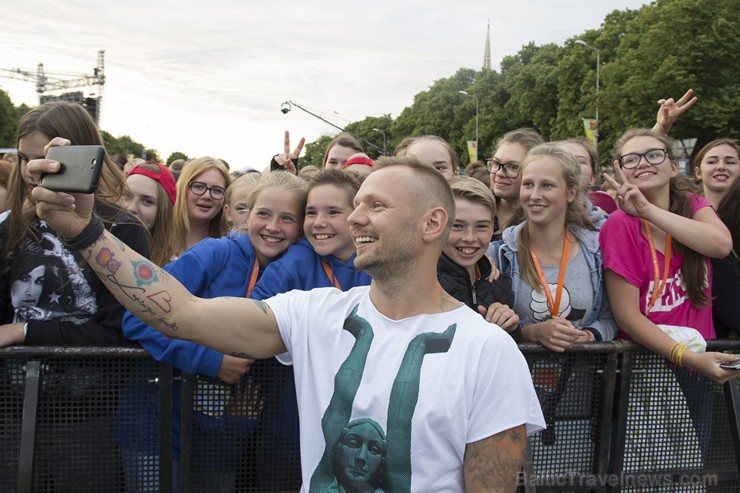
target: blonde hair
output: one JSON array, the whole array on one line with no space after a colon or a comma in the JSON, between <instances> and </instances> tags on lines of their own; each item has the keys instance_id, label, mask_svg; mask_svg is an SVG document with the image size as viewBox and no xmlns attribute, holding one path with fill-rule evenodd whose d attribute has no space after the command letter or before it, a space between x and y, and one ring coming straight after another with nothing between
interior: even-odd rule
<instances>
[{"instance_id":1,"label":"blonde hair","mask_svg":"<svg viewBox=\"0 0 740 493\"><path fill-rule=\"evenodd\" d=\"M300 205L299 220L302 224L307 199L308 185L304 180L290 173L284 172L275 172L262 175L256 186L249 195L247 199L247 205L250 216L257 201L263 192L270 188L280 188L295 194L298 199Z\"/></svg>"},{"instance_id":2,"label":"blonde hair","mask_svg":"<svg viewBox=\"0 0 740 493\"><path fill-rule=\"evenodd\" d=\"M205 156L194 159L185 165L176 183L177 197L174 207L173 227L174 235L173 248L176 253L185 248L187 235L191 227L187 206L187 194L189 185L192 181L203 173L211 169L215 169L223 176L226 190L232 181L228 171L222 160L212 157ZM208 237L219 238L227 233L228 227L223 212L222 206L215 217L210 220Z\"/></svg>"},{"instance_id":3,"label":"blonde hair","mask_svg":"<svg viewBox=\"0 0 740 493\"><path fill-rule=\"evenodd\" d=\"M593 231L597 230L591 221L585 208L585 200L584 191L580 186L581 168L574 154L561 142L540 144L530 150L520 166L522 176L527 167L535 160L543 156L548 156L554 159L558 164L567 190L576 189L575 199L567 204L564 227L568 230L575 228L582 228ZM534 289L540 292L543 288L540 284L539 277L534 266L530 252L530 232L527 224L520 231L518 242L519 246L517 254L522 278Z\"/></svg>"},{"instance_id":4,"label":"blonde hair","mask_svg":"<svg viewBox=\"0 0 740 493\"><path fill-rule=\"evenodd\" d=\"M258 172L252 172L243 174L236 178L227 188L224 197L224 205L228 204L231 205L232 197L237 189L242 188L243 186L256 184L260 181L262 174Z\"/></svg>"},{"instance_id":5,"label":"blonde hair","mask_svg":"<svg viewBox=\"0 0 740 493\"><path fill-rule=\"evenodd\" d=\"M460 199L468 201L472 203L481 205L490 211L492 222L496 213L496 203L493 195L489 188L487 187L478 179L466 176L456 176L449 182L455 199Z\"/></svg>"}]
</instances>

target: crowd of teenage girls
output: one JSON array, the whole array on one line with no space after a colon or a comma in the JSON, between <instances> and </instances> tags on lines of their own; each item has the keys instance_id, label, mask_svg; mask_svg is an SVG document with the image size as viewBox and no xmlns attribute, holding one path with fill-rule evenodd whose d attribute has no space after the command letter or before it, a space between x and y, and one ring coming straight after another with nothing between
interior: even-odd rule
<instances>
[{"instance_id":1,"label":"crowd of teenage girls","mask_svg":"<svg viewBox=\"0 0 740 493\"><path fill-rule=\"evenodd\" d=\"M560 353L574 344L628 338L669 359L677 370L682 366L719 382L738 375L719 366L733 356L697 351L665 326L695 329L705 340L740 334L740 262L736 253L740 243L740 147L734 139L719 138L705 145L693 158L693 179L680 175L668 129L695 100L663 101L653 129L630 129L620 137L604 171L592 145L585 138L546 143L534 129L521 128L499 137L488 159L462 169L457 155L443 137L433 136L406 137L393 153L413 157L432 166L448 179L456 200L456 214L447 245L438 263L438 279L448 292L519 341L539 343ZM286 131L284 149L265 170L232 175L226 162L212 156L192 159L176 172L152 160L122 167L107 156L95 198L97 213L118 238L166 269L199 297L242 296L263 299L288 290L332 286L341 290L371 283L370 276L354 268L355 245L347 219L362 180L383 162L370 159L353 136L341 133L328 145L321 168L295 168L304 141L291 151ZM103 144L98 129L81 106L60 102L41 105L23 116L17 132L18 162L0 164L0 302L0 345L119 345L136 341L157 360L198 376L198 387L204 392L239 382L249 388L250 413L196 412L196 424L209 434L223 434L217 462L197 468L196 480L218 491L233 491L241 440L263 425L263 449L256 455L268 463L283 463L287 472L281 479L287 489L299 484L297 420L292 371L273 360L257 362L219 353L195 343L170 339L124 311L77 254L68 250L36 215L29 191L37 185L26 169L27 161L44 157L45 147L54 136L69 139L73 145ZM128 491L156 491L156 476L144 474L158 456L157 437L146 424L158 420L157 400L140 397L157 392L144 375L127 381L109 421L97 431L118 444ZM8 363L0 379L3 391L11 392L19 369ZM78 414L69 423L60 418L55 425L79 430L79 437L87 436ZM105 461L107 450L90 450L90 464ZM66 480L76 492L82 478L63 478L56 479L61 491ZM100 408L89 413L90 419L101 419ZM596 190L599 183L612 195ZM83 479L94 486L96 477Z\"/></svg>"}]
</instances>

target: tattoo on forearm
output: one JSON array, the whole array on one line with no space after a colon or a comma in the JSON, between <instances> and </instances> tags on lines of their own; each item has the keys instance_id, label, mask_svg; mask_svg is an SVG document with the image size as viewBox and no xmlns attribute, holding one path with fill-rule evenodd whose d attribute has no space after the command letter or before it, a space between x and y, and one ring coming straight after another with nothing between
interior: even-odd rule
<instances>
[{"instance_id":1,"label":"tattoo on forearm","mask_svg":"<svg viewBox=\"0 0 740 493\"><path fill-rule=\"evenodd\" d=\"M157 320L160 322L169 329L173 332L177 332L179 329L176 322L173 321L171 322L161 317Z\"/></svg>"},{"instance_id":2,"label":"tattoo on forearm","mask_svg":"<svg viewBox=\"0 0 740 493\"><path fill-rule=\"evenodd\" d=\"M522 467L526 440L523 425L519 427L507 430L482 440L467 445L464 461L466 480L472 484L482 485L486 488L494 489L499 488L505 491L514 491L517 486L517 474Z\"/></svg>"},{"instance_id":3,"label":"tattoo on forearm","mask_svg":"<svg viewBox=\"0 0 740 493\"><path fill-rule=\"evenodd\" d=\"M146 296L146 298L156 305L165 313L169 314L172 310L171 303L172 299L170 293L164 290Z\"/></svg>"}]
</instances>

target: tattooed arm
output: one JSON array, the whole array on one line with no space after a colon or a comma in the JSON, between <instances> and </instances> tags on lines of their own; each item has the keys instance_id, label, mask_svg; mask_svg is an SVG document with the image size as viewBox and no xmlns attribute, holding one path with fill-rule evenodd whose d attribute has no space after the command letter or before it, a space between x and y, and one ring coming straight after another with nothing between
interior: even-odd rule
<instances>
[{"instance_id":1,"label":"tattooed arm","mask_svg":"<svg viewBox=\"0 0 740 493\"><path fill-rule=\"evenodd\" d=\"M476 442L467 444L464 459L464 471L465 485L467 493L500 492L512 492L516 490L518 482L518 474L523 464L526 441L526 431L524 425L520 425Z\"/></svg>"},{"instance_id":2,"label":"tattooed arm","mask_svg":"<svg viewBox=\"0 0 740 493\"><path fill-rule=\"evenodd\" d=\"M224 298L202 299L194 296L169 274L127 246L106 230L93 244L81 251L91 268L120 303L134 315L152 327L170 337L189 340L233 356L255 358L269 357L286 351L273 314L267 305L258 301L241 298ZM57 193L37 186L33 193L39 217L64 237L73 238L80 234L92 218L93 195L89 194L75 194ZM28 170L38 178L40 174L59 171L58 162L39 158L28 163ZM49 145L69 145L65 139L54 138Z\"/></svg>"}]
</instances>

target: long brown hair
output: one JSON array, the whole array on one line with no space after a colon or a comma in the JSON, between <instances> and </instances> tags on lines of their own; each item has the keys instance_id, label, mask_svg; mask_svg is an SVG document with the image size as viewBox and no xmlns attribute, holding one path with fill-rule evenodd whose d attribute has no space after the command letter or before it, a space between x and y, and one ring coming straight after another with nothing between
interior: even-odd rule
<instances>
[{"instance_id":1,"label":"long brown hair","mask_svg":"<svg viewBox=\"0 0 740 493\"><path fill-rule=\"evenodd\" d=\"M56 137L62 137L71 141L71 145L104 145L103 140L94 121L85 109L79 104L67 102L49 102L32 109L22 117L19 123L15 145L19 148L20 140L38 132L50 140ZM12 259L14 250L22 240L29 234L39 241L39 233L32 223L35 216L35 204L20 171L21 158L11 174L7 203L11 211L7 220L8 241L4 255L8 262ZM125 181L120 169L106 152L104 163L95 196L96 204L103 203L122 211L120 203Z\"/></svg>"},{"instance_id":2,"label":"long brown hair","mask_svg":"<svg viewBox=\"0 0 740 493\"><path fill-rule=\"evenodd\" d=\"M709 301L709 297L704 294L703 290L706 277L706 257L674 240L673 244L682 258L681 270L687 289L688 298L692 305L698 308L704 308ZM688 218L692 218L691 205L688 195L697 195L700 191L686 177L678 175L671 178L669 184L669 212ZM615 160L622 154L622 149L627 142L636 137L651 137L661 142L666 150L667 158L675 164L675 158L672 152L673 140L666 135L654 132L649 129L631 129L621 136L615 145L613 156Z\"/></svg>"},{"instance_id":3,"label":"long brown hair","mask_svg":"<svg viewBox=\"0 0 740 493\"><path fill-rule=\"evenodd\" d=\"M154 180L157 184L157 210L153 228L148 231L150 238L149 246L150 254L150 260L161 267L167 264L176 252L173 247L174 243L174 231L173 226L174 206L169 196L159 181ZM147 161L136 166L158 174L160 174L162 165L153 161Z\"/></svg>"},{"instance_id":4,"label":"long brown hair","mask_svg":"<svg viewBox=\"0 0 740 493\"><path fill-rule=\"evenodd\" d=\"M737 269L740 265L740 260L738 260L738 250L740 250L740 175L737 175L727 193L718 206L717 213L720 218L730 231L733 242L733 249L734 263Z\"/></svg>"}]
</instances>

